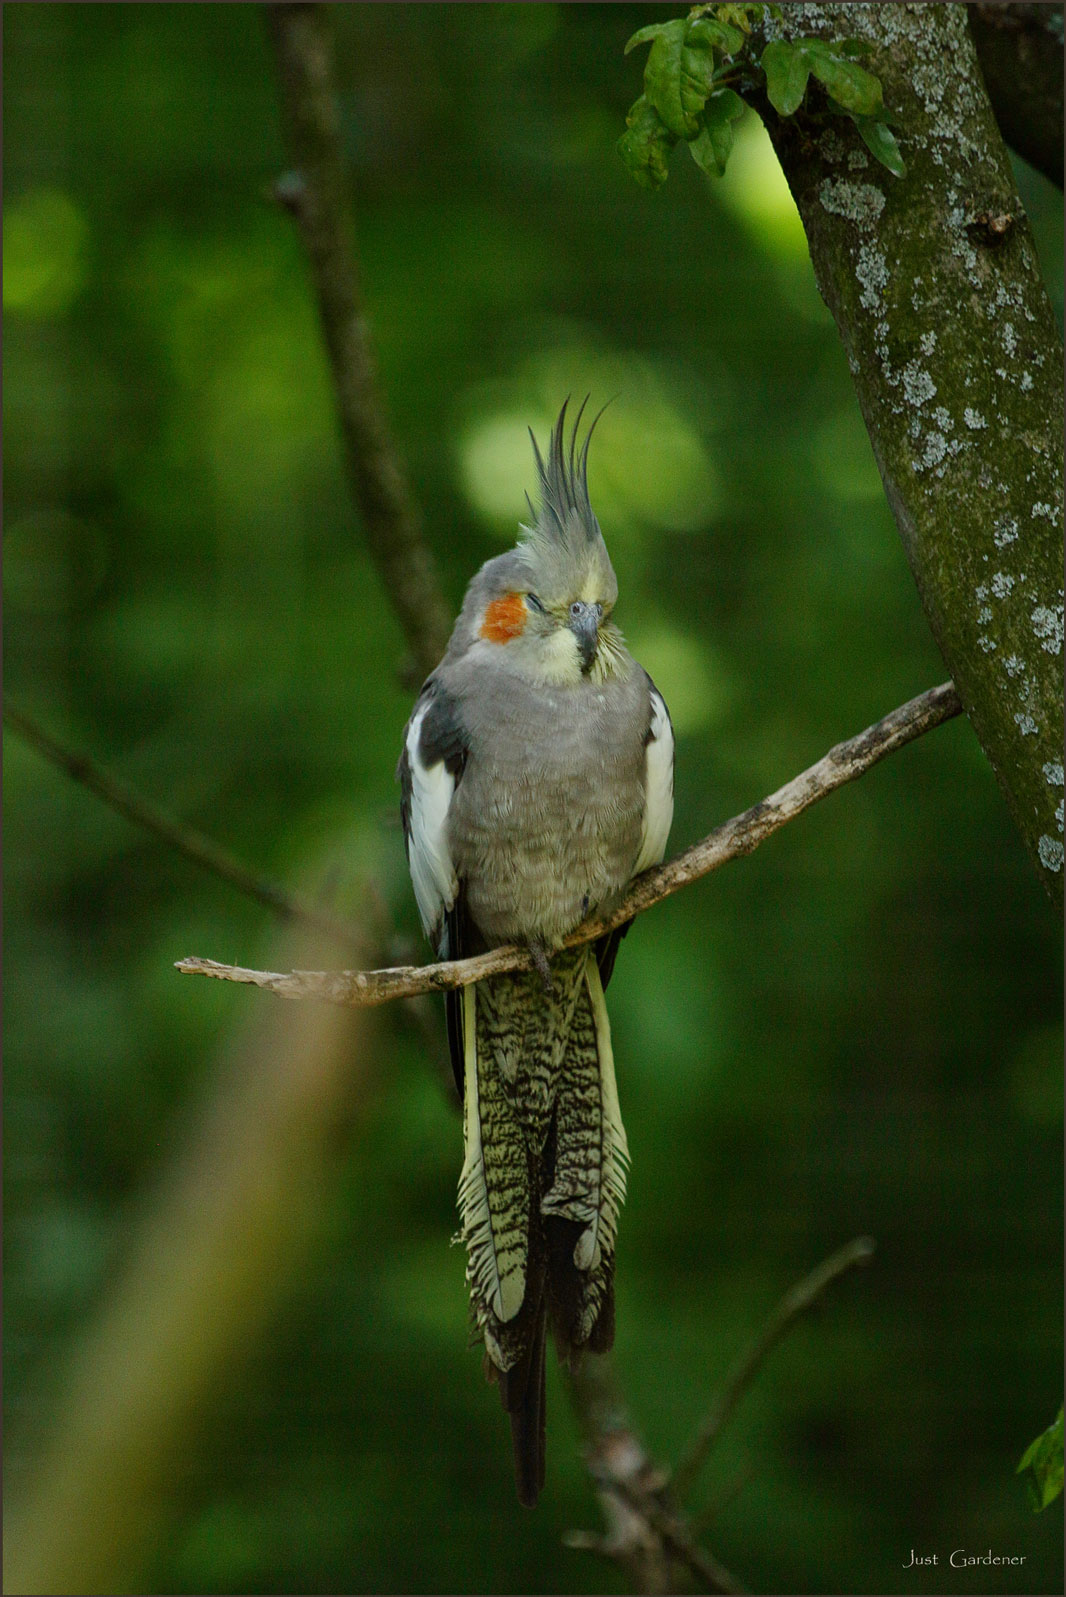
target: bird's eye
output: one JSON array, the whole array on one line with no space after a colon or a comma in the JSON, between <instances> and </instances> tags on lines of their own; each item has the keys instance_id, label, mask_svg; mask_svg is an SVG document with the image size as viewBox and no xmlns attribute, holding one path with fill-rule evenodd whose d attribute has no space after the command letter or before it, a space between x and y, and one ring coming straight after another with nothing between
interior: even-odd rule
<instances>
[{"instance_id":1,"label":"bird's eye","mask_svg":"<svg viewBox=\"0 0 1066 1597\"><path fill-rule=\"evenodd\" d=\"M542 613L545 613L545 607L538 597L534 593L529 593L525 595L528 606Z\"/></svg>"},{"instance_id":2,"label":"bird's eye","mask_svg":"<svg viewBox=\"0 0 1066 1597\"><path fill-rule=\"evenodd\" d=\"M574 601L569 608L571 617L577 618L582 614L585 608L584 604L580 601Z\"/></svg>"}]
</instances>

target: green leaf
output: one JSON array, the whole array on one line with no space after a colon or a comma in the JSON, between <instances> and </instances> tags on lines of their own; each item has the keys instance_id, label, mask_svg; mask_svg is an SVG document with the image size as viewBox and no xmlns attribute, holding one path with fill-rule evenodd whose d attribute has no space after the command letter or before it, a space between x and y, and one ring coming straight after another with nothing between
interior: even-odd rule
<instances>
[{"instance_id":1,"label":"green leaf","mask_svg":"<svg viewBox=\"0 0 1066 1597\"><path fill-rule=\"evenodd\" d=\"M668 175L669 154L677 140L663 124L657 112L645 96L641 96L630 109L626 119L627 131L619 140L617 146L620 156L633 177L640 185L650 189L658 188L665 182Z\"/></svg>"},{"instance_id":2,"label":"green leaf","mask_svg":"<svg viewBox=\"0 0 1066 1597\"><path fill-rule=\"evenodd\" d=\"M763 5L745 4L721 4L716 7L716 18L722 25L735 27L745 34L750 33L754 16L764 11ZM770 7L771 12L780 8Z\"/></svg>"},{"instance_id":3,"label":"green leaf","mask_svg":"<svg viewBox=\"0 0 1066 1597\"><path fill-rule=\"evenodd\" d=\"M842 55L853 57L867 57L872 53L873 47L871 41L856 37L849 37L839 42L838 49Z\"/></svg>"},{"instance_id":4,"label":"green leaf","mask_svg":"<svg viewBox=\"0 0 1066 1597\"><path fill-rule=\"evenodd\" d=\"M810 70L823 84L836 101L849 112L859 116L875 116L882 110L883 102L881 85L878 78L853 62L845 60L827 48L816 48L823 42L811 40L805 49L810 62Z\"/></svg>"},{"instance_id":5,"label":"green leaf","mask_svg":"<svg viewBox=\"0 0 1066 1597\"><path fill-rule=\"evenodd\" d=\"M766 78L767 94L771 103L781 116L791 116L802 102L811 67L810 61L803 49L783 41L771 41L763 52L760 64Z\"/></svg>"},{"instance_id":6,"label":"green leaf","mask_svg":"<svg viewBox=\"0 0 1066 1597\"><path fill-rule=\"evenodd\" d=\"M723 175L733 146L734 138L732 123L745 113L745 104L732 89L721 89L710 97L705 108L702 127L698 137L690 142L690 149L697 164L707 175Z\"/></svg>"},{"instance_id":7,"label":"green leaf","mask_svg":"<svg viewBox=\"0 0 1066 1597\"><path fill-rule=\"evenodd\" d=\"M695 28L690 28L686 36L680 57L680 90L682 110L687 122L686 137L692 137L700 114L709 95L714 87L715 58L711 44L700 33L694 37Z\"/></svg>"},{"instance_id":8,"label":"green leaf","mask_svg":"<svg viewBox=\"0 0 1066 1597\"><path fill-rule=\"evenodd\" d=\"M687 42L705 41L708 45L718 48L726 57L735 55L742 49L744 41L743 34L736 28L711 17L704 16L696 19L690 26L687 37Z\"/></svg>"},{"instance_id":9,"label":"green leaf","mask_svg":"<svg viewBox=\"0 0 1066 1597\"><path fill-rule=\"evenodd\" d=\"M902 178L906 175L906 166L894 135L884 122L870 118L854 117L854 121L859 133L867 147L879 162L895 175Z\"/></svg>"},{"instance_id":10,"label":"green leaf","mask_svg":"<svg viewBox=\"0 0 1066 1597\"><path fill-rule=\"evenodd\" d=\"M633 49L642 44L651 42L668 24L655 24L646 26L632 35L625 46L624 54L628 55Z\"/></svg>"},{"instance_id":11,"label":"green leaf","mask_svg":"<svg viewBox=\"0 0 1066 1597\"><path fill-rule=\"evenodd\" d=\"M1061 1405L1057 1417L1050 1427L1030 1444L1017 1466L1016 1473L1029 1472L1028 1484L1035 1512L1042 1511L1063 1492L1063 1409Z\"/></svg>"},{"instance_id":12,"label":"green leaf","mask_svg":"<svg viewBox=\"0 0 1066 1597\"><path fill-rule=\"evenodd\" d=\"M694 117L683 108L681 88L682 56L688 23L683 17L658 27L644 72L644 96L655 109L666 128L677 138L690 137L696 133Z\"/></svg>"}]
</instances>

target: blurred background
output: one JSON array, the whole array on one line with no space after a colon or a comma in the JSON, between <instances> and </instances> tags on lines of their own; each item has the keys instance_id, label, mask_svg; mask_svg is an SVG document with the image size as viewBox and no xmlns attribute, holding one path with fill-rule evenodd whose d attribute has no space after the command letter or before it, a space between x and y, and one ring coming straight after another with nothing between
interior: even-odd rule
<instances>
[{"instance_id":1,"label":"blurred background","mask_svg":"<svg viewBox=\"0 0 1066 1597\"><path fill-rule=\"evenodd\" d=\"M6 1339L7 1490L24 1563L49 1590L197 1592L611 1592L620 1572L560 1539L598 1520L563 1382L550 1370L548 1488L535 1515L516 1507L505 1422L470 1346L461 1252L450 1247L462 1131L434 1003L344 1015L174 973L188 953L270 968L359 964L360 951L315 943L102 805L12 731L5 738ZM738 862L653 910L624 944L611 992L620 1091L634 1162L619 1246L617 1360L636 1420L655 1457L675 1462L727 1368L788 1284L859 1232L879 1247L776 1352L718 1446L701 1486L714 1550L752 1591L1061 1591L1061 1505L1034 1517L1014 1465L1061 1400L1061 936L968 724L958 719L903 751ZM412 693L402 641L346 493L328 375L299 241L270 188L285 163L264 22L257 6L11 4L4 7L5 660L8 701L242 858L363 926L365 960L424 957L403 857L393 772ZM452 605L479 563L511 543L534 477L526 425L543 435L567 393L613 403L592 448L590 486L620 580L619 622L671 705L677 734L676 851L788 779L834 744L946 676L922 614L793 207L757 120L748 117L725 179L709 183L681 150L661 193L638 190L614 152L642 67L622 52L646 5L336 6L332 8L365 297L389 410ZM1018 166L1052 301L1062 308L1061 195ZM944 1575L956 1547L1024 1557L1023 1565ZM941 1567L902 1571L915 1549Z\"/></svg>"}]
</instances>

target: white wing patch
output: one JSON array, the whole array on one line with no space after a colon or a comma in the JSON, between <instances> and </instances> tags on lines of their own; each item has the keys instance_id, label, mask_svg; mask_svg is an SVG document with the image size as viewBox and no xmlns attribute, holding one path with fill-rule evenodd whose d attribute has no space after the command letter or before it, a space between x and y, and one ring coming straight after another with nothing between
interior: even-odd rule
<instances>
[{"instance_id":1,"label":"white wing patch","mask_svg":"<svg viewBox=\"0 0 1066 1597\"><path fill-rule=\"evenodd\" d=\"M645 806L641 843L633 874L637 875L663 860L673 815L674 740L669 716L664 700L653 686L651 690L652 720L646 754L645 785Z\"/></svg>"},{"instance_id":2,"label":"white wing patch","mask_svg":"<svg viewBox=\"0 0 1066 1597\"><path fill-rule=\"evenodd\" d=\"M429 707L427 703L413 717L407 734L406 749L411 781L409 865L415 895L426 937L435 943L444 912L453 906L458 889L458 883L448 844L446 823L456 783L442 760L428 767L423 763L419 749L421 728Z\"/></svg>"}]
</instances>

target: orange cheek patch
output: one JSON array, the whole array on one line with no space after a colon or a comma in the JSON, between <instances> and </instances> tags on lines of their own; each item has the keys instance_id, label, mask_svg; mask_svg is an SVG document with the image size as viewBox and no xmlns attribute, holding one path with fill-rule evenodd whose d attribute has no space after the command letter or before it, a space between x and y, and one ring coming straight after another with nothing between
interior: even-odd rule
<instances>
[{"instance_id":1,"label":"orange cheek patch","mask_svg":"<svg viewBox=\"0 0 1066 1597\"><path fill-rule=\"evenodd\" d=\"M520 635L524 629L527 612L524 597L519 594L510 594L492 602L487 606L479 635L488 641L502 644Z\"/></svg>"}]
</instances>

